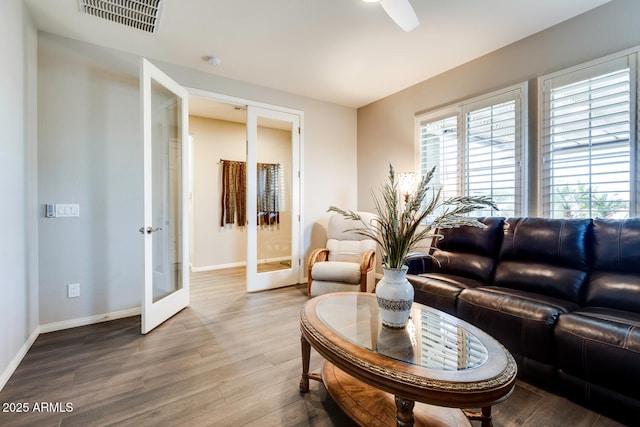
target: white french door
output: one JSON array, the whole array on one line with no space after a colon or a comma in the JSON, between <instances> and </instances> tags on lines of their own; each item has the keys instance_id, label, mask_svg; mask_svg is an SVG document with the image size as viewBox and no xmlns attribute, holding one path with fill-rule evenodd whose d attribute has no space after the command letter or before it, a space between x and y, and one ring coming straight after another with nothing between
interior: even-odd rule
<instances>
[{"instance_id":1,"label":"white french door","mask_svg":"<svg viewBox=\"0 0 640 427\"><path fill-rule=\"evenodd\" d=\"M247 109L247 216L248 220L247 233L247 291L250 292L276 288L299 283L301 264L300 247L300 115L249 105Z\"/></svg>"},{"instance_id":2,"label":"white french door","mask_svg":"<svg viewBox=\"0 0 640 427\"><path fill-rule=\"evenodd\" d=\"M141 61L141 79L144 161L144 225L139 230L144 236L144 285L141 330L144 335L189 304L188 235L188 92L144 58Z\"/></svg>"}]
</instances>

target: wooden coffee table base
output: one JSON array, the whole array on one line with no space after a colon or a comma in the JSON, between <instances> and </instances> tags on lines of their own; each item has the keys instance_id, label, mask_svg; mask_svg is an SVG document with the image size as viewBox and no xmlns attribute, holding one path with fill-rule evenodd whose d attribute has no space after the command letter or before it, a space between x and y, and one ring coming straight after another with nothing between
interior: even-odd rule
<instances>
[{"instance_id":1,"label":"wooden coffee table base","mask_svg":"<svg viewBox=\"0 0 640 427\"><path fill-rule=\"evenodd\" d=\"M322 369L322 380L328 392L333 399L346 414L359 425L366 426L385 426L402 425L396 418L398 412L394 396L370 386L350 376L326 360ZM417 402L413 408L414 426L471 426L470 422L461 409L440 407Z\"/></svg>"}]
</instances>

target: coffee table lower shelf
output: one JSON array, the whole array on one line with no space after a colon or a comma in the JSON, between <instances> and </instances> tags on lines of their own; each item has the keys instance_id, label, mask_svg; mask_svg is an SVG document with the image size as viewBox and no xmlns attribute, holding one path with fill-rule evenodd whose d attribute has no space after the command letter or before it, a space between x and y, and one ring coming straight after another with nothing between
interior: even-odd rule
<instances>
[{"instance_id":1,"label":"coffee table lower shelf","mask_svg":"<svg viewBox=\"0 0 640 427\"><path fill-rule=\"evenodd\" d=\"M325 361L322 370L322 380L329 394L338 405L353 421L362 426L396 426L396 411L395 396L370 386L358 380L347 374L328 361ZM413 412L415 421L413 426L465 426L469 427L472 425L461 409L440 407L416 402Z\"/></svg>"}]
</instances>

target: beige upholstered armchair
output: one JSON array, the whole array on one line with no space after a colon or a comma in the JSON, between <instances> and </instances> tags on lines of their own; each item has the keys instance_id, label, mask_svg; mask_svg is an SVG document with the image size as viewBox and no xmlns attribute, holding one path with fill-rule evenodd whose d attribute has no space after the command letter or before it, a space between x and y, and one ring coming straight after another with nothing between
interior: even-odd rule
<instances>
[{"instance_id":1,"label":"beige upholstered armchair","mask_svg":"<svg viewBox=\"0 0 640 427\"><path fill-rule=\"evenodd\" d=\"M346 230L362 227L362 222L347 219L339 214L335 214L330 217L328 227L326 248L316 249L310 255L308 266L308 294L313 297L322 294L334 292L350 291L373 292L375 287L375 270L376 260L375 256L376 242L352 231ZM370 213L361 213L362 219L368 222L376 217Z\"/></svg>"}]
</instances>

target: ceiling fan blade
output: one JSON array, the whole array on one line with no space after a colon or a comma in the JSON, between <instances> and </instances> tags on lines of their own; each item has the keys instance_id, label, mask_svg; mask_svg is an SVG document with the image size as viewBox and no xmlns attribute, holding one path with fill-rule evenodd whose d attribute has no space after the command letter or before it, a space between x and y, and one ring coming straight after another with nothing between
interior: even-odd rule
<instances>
[{"instance_id":1,"label":"ceiling fan blade","mask_svg":"<svg viewBox=\"0 0 640 427\"><path fill-rule=\"evenodd\" d=\"M408 0L381 0L380 3L386 12L404 31L408 32L419 26L419 21L416 14Z\"/></svg>"}]
</instances>

